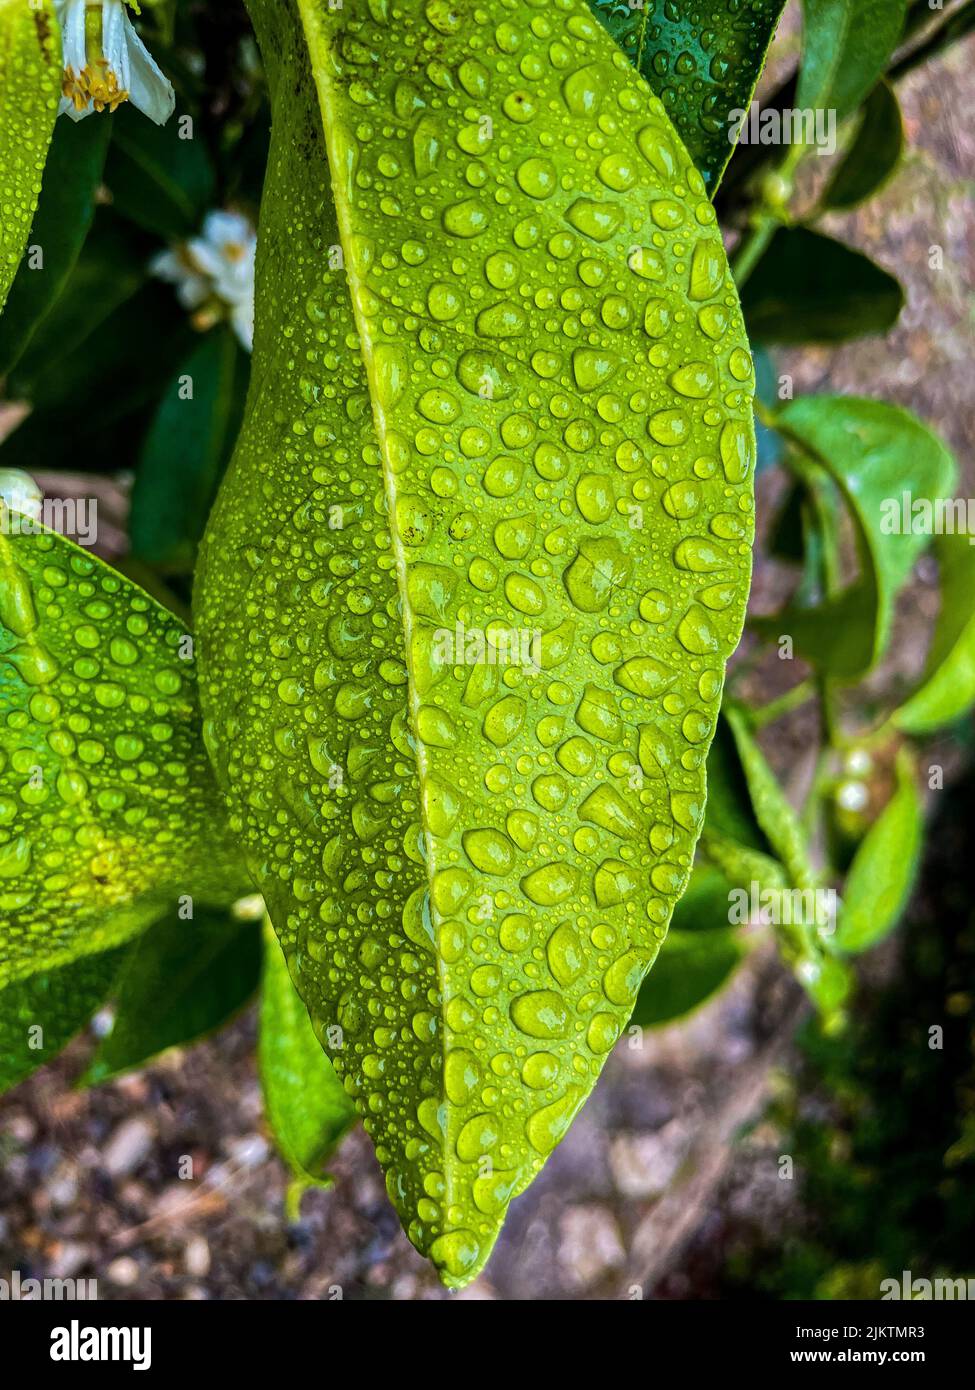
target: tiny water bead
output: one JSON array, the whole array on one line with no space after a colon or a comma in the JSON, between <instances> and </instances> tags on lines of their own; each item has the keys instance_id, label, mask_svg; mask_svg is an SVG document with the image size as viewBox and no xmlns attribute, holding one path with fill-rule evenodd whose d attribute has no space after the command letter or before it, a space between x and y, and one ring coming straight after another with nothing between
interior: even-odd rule
<instances>
[{"instance_id":1,"label":"tiny water bead","mask_svg":"<svg viewBox=\"0 0 975 1390\"><path fill-rule=\"evenodd\" d=\"M577 1112L628 1017L690 867L704 793L704 763L727 659L741 630L751 533L751 427L743 329L718 232L698 216L704 190L665 115L578 0L514 0L499 13L432 0L348 0L314 12L324 62L317 76L348 270L327 265L320 250L341 240L321 174L301 154L316 140L304 53L269 18L271 46L297 77L278 91L271 175L289 195L266 204L264 235L289 246L289 277L258 283L266 311L288 329L259 345L262 405L252 406L205 538L197 600L205 671L201 692L212 749L235 822L316 1027L371 1135L408 1235L453 1284L466 1282L486 1260L511 1196L526 1187Z\"/></svg>"}]
</instances>

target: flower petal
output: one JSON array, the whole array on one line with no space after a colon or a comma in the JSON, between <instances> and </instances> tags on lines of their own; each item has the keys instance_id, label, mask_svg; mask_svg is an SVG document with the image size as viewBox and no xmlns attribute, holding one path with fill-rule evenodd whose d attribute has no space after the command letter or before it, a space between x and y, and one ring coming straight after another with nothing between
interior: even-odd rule
<instances>
[{"instance_id":1,"label":"flower petal","mask_svg":"<svg viewBox=\"0 0 975 1390\"><path fill-rule=\"evenodd\" d=\"M148 52L125 13L119 5L124 28L124 49L125 84L132 104L159 125L165 124L175 109L175 95L173 87Z\"/></svg>"}]
</instances>

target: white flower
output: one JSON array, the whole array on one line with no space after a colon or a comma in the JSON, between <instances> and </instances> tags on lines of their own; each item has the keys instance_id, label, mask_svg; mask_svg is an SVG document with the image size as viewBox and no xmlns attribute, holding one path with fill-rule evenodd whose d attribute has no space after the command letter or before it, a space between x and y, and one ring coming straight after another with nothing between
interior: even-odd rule
<instances>
[{"instance_id":1,"label":"white flower","mask_svg":"<svg viewBox=\"0 0 975 1390\"><path fill-rule=\"evenodd\" d=\"M53 0L63 39L62 99L59 110L77 122L93 112L114 111L122 102L129 101L157 124L165 124L176 106L173 87L149 54L130 21L123 0Z\"/></svg>"},{"instance_id":2,"label":"white flower","mask_svg":"<svg viewBox=\"0 0 975 1390\"><path fill-rule=\"evenodd\" d=\"M255 254L257 238L251 223L241 214L213 210L204 219L202 234L157 255L150 263L150 272L175 286L180 303L193 312L194 326L205 330L220 320L229 320L241 344L250 352L253 343Z\"/></svg>"},{"instance_id":3,"label":"white flower","mask_svg":"<svg viewBox=\"0 0 975 1390\"><path fill-rule=\"evenodd\" d=\"M0 512L4 508L39 522L42 516L43 504L43 492L33 478L27 473L18 469L4 468L0 470Z\"/></svg>"}]
</instances>

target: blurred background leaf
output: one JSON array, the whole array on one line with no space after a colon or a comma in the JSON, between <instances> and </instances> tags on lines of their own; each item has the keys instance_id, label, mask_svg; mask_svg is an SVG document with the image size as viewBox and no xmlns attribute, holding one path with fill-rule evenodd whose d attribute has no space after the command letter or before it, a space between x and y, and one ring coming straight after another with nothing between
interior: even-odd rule
<instances>
[{"instance_id":1,"label":"blurred background leaf","mask_svg":"<svg viewBox=\"0 0 975 1390\"><path fill-rule=\"evenodd\" d=\"M250 364L229 327L220 324L200 338L168 382L141 449L132 499L130 531L133 552L139 559L163 571L192 571L197 549L219 483L233 449L243 413Z\"/></svg>"},{"instance_id":2,"label":"blurred background leaf","mask_svg":"<svg viewBox=\"0 0 975 1390\"><path fill-rule=\"evenodd\" d=\"M855 855L846 880L836 934L836 948L848 953L860 952L878 943L896 926L906 906L918 870L923 839L923 814L911 759L904 754L898 761L896 792L867 834Z\"/></svg>"},{"instance_id":3,"label":"blurred background leaf","mask_svg":"<svg viewBox=\"0 0 975 1390\"><path fill-rule=\"evenodd\" d=\"M96 1084L142 1064L172 1046L190 1044L226 1023L255 993L260 975L262 950L260 923L238 920L231 912L196 906L191 919L185 920L173 910L138 938L118 982L114 1026L99 1047L84 1078L87 1084Z\"/></svg>"},{"instance_id":4,"label":"blurred background leaf","mask_svg":"<svg viewBox=\"0 0 975 1390\"><path fill-rule=\"evenodd\" d=\"M106 1000L122 966L127 951L120 948L80 959L62 967L18 981L0 990L0 1094L14 1086L39 1067L50 1063Z\"/></svg>"},{"instance_id":5,"label":"blurred background leaf","mask_svg":"<svg viewBox=\"0 0 975 1390\"><path fill-rule=\"evenodd\" d=\"M289 1197L293 1217L303 1191L308 1185L330 1186L325 1169L334 1151L355 1120L355 1109L314 1031L306 1009L295 988L275 933L268 922L264 929L264 958L258 1058L266 1116L279 1149L296 1179Z\"/></svg>"},{"instance_id":6,"label":"blurred background leaf","mask_svg":"<svg viewBox=\"0 0 975 1390\"><path fill-rule=\"evenodd\" d=\"M939 439L908 412L882 402L850 397L817 396L800 398L783 406L776 419L780 430L836 481L857 529L860 575L854 582L813 608L791 605L772 619L753 619L754 628L769 635L789 634L794 640L796 651L838 679L853 680L871 668L885 650L890 634L895 600L930 538L922 534L888 534L885 529L885 503L899 502L907 486L915 497L929 499L951 497L958 473L952 456Z\"/></svg>"},{"instance_id":7,"label":"blurred background leaf","mask_svg":"<svg viewBox=\"0 0 975 1390\"><path fill-rule=\"evenodd\" d=\"M955 533L936 537L933 547L939 563L941 609L924 673L918 689L894 715L896 726L908 734L925 735L961 717L975 704L975 550L971 535Z\"/></svg>"},{"instance_id":8,"label":"blurred background leaf","mask_svg":"<svg viewBox=\"0 0 975 1390\"><path fill-rule=\"evenodd\" d=\"M897 280L860 252L831 237L805 227L783 227L776 230L764 254L741 287L742 306L750 336L757 342L785 344L838 343L866 335L886 332L897 321L904 304L904 293Z\"/></svg>"},{"instance_id":9,"label":"blurred background leaf","mask_svg":"<svg viewBox=\"0 0 975 1390\"><path fill-rule=\"evenodd\" d=\"M899 41L904 28L907 0L803 0L804 29L802 65L796 103L803 109L835 108L841 120L856 109L882 74Z\"/></svg>"},{"instance_id":10,"label":"blurred background leaf","mask_svg":"<svg viewBox=\"0 0 975 1390\"><path fill-rule=\"evenodd\" d=\"M847 210L857 206L876 194L896 169L902 156L904 145L904 127L899 102L891 85L882 79L875 87L863 108L855 135L822 195L820 206L825 210Z\"/></svg>"}]
</instances>

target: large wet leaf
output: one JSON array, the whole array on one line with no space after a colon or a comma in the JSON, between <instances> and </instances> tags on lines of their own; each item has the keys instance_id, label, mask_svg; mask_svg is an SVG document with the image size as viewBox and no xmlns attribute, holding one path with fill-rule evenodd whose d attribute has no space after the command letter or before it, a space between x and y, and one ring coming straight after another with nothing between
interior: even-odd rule
<instances>
[{"instance_id":1,"label":"large wet leaf","mask_svg":"<svg viewBox=\"0 0 975 1390\"><path fill-rule=\"evenodd\" d=\"M182 624L136 586L69 541L50 533L22 534L23 518L6 512L0 532L0 985L106 949L133 935L187 895L222 902L241 890L242 875L226 837L226 823L200 739L192 645Z\"/></svg>"},{"instance_id":2,"label":"large wet leaf","mask_svg":"<svg viewBox=\"0 0 975 1390\"><path fill-rule=\"evenodd\" d=\"M0 0L0 305L2 309L24 250L40 190L43 170L60 99L60 36L50 0L29 5L23 0Z\"/></svg>"},{"instance_id":3,"label":"large wet leaf","mask_svg":"<svg viewBox=\"0 0 975 1390\"><path fill-rule=\"evenodd\" d=\"M748 108L786 0L755 0L732 4L727 0L695 0L695 4L676 4L671 0L589 0L590 7L663 102L712 195L734 149L734 132L742 113Z\"/></svg>"},{"instance_id":4,"label":"large wet leaf","mask_svg":"<svg viewBox=\"0 0 975 1390\"><path fill-rule=\"evenodd\" d=\"M703 184L658 102L583 4L516 3L493 21L471 0L413 0L394 11L380 0L302 5L317 76L338 218L333 210L305 44L288 6L254 2L274 103L274 142L262 212L254 376L243 433L204 540L197 597L207 735L240 834L314 1027L366 1121L409 1236L451 1283L465 1283L485 1262L511 1197L526 1186L568 1127L629 1015L688 874L704 808L704 761L747 592L752 521L752 375L735 294Z\"/></svg>"}]
</instances>

